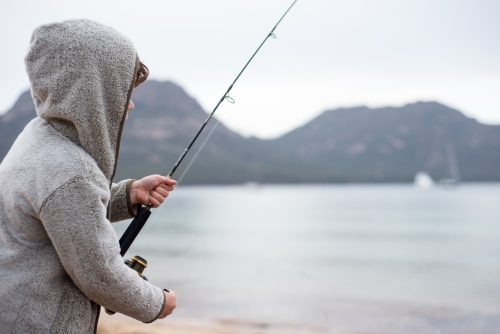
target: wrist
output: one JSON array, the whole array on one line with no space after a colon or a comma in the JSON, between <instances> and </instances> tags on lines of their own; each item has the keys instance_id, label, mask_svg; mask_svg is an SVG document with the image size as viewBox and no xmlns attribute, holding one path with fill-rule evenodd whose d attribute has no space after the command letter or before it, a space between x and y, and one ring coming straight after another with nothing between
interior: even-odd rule
<instances>
[{"instance_id":1,"label":"wrist","mask_svg":"<svg viewBox=\"0 0 500 334\"><path fill-rule=\"evenodd\" d=\"M129 214L133 217L136 215L136 211L135 207L136 207L138 203L137 200L136 192L135 190L137 182L135 179L131 179L127 184L126 189L126 193L128 210Z\"/></svg>"},{"instance_id":2,"label":"wrist","mask_svg":"<svg viewBox=\"0 0 500 334\"><path fill-rule=\"evenodd\" d=\"M139 201L137 195L137 190L139 187L139 182L136 180L131 180L130 184L130 188L129 192L130 194L130 204L133 205L139 204Z\"/></svg>"}]
</instances>

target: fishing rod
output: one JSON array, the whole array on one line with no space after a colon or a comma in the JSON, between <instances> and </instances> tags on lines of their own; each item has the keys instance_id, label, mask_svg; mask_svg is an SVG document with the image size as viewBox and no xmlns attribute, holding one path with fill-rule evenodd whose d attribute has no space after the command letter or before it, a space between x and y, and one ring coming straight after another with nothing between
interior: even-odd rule
<instances>
[{"instance_id":1,"label":"fishing rod","mask_svg":"<svg viewBox=\"0 0 500 334\"><path fill-rule=\"evenodd\" d=\"M171 178L199 136L222 102L226 100L230 103L234 103L236 102L228 95L237 81L250 63L261 48L270 37L276 39L275 30L280 23L297 1L295 0L283 15L254 53L221 98L213 110L206 119L203 124L189 144L178 159L173 167L170 171L167 176ZM139 209L136 216L122 236L119 241L121 250L120 253L123 257L147 221L151 213L152 204L150 202L148 205Z\"/></svg>"}]
</instances>

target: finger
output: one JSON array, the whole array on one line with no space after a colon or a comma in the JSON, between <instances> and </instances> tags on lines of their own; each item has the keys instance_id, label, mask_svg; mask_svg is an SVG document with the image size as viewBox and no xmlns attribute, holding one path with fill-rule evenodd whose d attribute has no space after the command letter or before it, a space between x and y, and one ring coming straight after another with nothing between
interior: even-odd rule
<instances>
[{"instance_id":1,"label":"finger","mask_svg":"<svg viewBox=\"0 0 500 334\"><path fill-rule=\"evenodd\" d=\"M150 196L150 202L151 200L151 199L155 199L158 203L158 205L159 205L165 201L166 196L162 196L162 195L155 191L151 191ZM167 195L168 197L168 194Z\"/></svg>"},{"instance_id":2,"label":"finger","mask_svg":"<svg viewBox=\"0 0 500 334\"><path fill-rule=\"evenodd\" d=\"M146 206L150 203L149 198L150 197L148 193L146 192L141 192L139 196L138 194L138 201L142 204Z\"/></svg>"},{"instance_id":3,"label":"finger","mask_svg":"<svg viewBox=\"0 0 500 334\"><path fill-rule=\"evenodd\" d=\"M156 208L160 206L161 204L155 197L151 196L149 198L149 202L152 206L152 207Z\"/></svg>"},{"instance_id":4,"label":"finger","mask_svg":"<svg viewBox=\"0 0 500 334\"><path fill-rule=\"evenodd\" d=\"M162 196L165 197L167 197L169 195L169 191L167 190L163 187L160 186L156 188L153 190Z\"/></svg>"},{"instance_id":5,"label":"finger","mask_svg":"<svg viewBox=\"0 0 500 334\"><path fill-rule=\"evenodd\" d=\"M164 184L172 186L176 184L178 182L168 177L159 175L155 175L156 179L162 184Z\"/></svg>"},{"instance_id":6,"label":"finger","mask_svg":"<svg viewBox=\"0 0 500 334\"><path fill-rule=\"evenodd\" d=\"M155 190L160 188L165 190L168 191L173 191L175 187L176 186L171 185L161 184L159 186L155 188Z\"/></svg>"}]
</instances>

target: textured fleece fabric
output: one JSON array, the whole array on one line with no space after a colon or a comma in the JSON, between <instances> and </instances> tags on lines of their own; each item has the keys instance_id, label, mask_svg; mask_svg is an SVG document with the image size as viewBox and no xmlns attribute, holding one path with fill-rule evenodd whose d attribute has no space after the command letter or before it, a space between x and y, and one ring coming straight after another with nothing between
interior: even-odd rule
<instances>
[{"instance_id":1,"label":"textured fleece fabric","mask_svg":"<svg viewBox=\"0 0 500 334\"><path fill-rule=\"evenodd\" d=\"M42 26L34 31L26 58L26 65L38 117L31 121L19 136L0 166L0 333L89 333L94 332L100 305L144 322L154 321L163 309L165 300L161 289L140 278L136 272L124 265L117 238L110 222L130 218L132 213L127 191L130 180L112 184L117 162L120 139L138 62L137 54L131 42L113 29L88 20L74 20Z\"/></svg>"}]
</instances>

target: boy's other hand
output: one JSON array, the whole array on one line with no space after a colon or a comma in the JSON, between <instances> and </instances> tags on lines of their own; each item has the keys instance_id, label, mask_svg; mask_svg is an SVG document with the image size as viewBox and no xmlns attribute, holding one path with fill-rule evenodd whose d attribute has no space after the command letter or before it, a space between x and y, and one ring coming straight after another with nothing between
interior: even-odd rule
<instances>
[{"instance_id":1,"label":"boy's other hand","mask_svg":"<svg viewBox=\"0 0 500 334\"><path fill-rule=\"evenodd\" d=\"M162 312L158 318L158 319L162 319L171 314L176 307L176 297L174 292L172 291L168 292L164 291L165 299L165 306Z\"/></svg>"}]
</instances>

